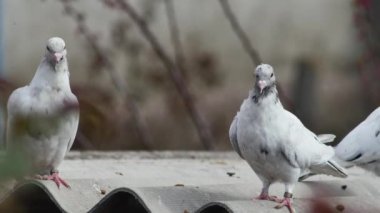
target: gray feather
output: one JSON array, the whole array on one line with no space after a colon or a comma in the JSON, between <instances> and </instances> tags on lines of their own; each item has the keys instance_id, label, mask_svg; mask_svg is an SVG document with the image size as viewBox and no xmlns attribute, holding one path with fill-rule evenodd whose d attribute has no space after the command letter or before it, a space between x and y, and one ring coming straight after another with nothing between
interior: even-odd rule
<instances>
[{"instance_id":1,"label":"gray feather","mask_svg":"<svg viewBox=\"0 0 380 213\"><path fill-rule=\"evenodd\" d=\"M240 157L244 159L241 152L238 144L237 133L237 127L238 115L236 115L233 120L230 127L229 132L229 134L230 142L234 150L238 153Z\"/></svg>"}]
</instances>

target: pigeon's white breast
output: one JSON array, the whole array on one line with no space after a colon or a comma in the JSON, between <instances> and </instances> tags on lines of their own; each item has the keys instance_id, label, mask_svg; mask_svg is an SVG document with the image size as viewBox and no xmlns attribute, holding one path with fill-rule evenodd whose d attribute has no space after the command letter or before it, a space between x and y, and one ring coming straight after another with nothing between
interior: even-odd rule
<instances>
[{"instance_id":1,"label":"pigeon's white breast","mask_svg":"<svg viewBox=\"0 0 380 213\"><path fill-rule=\"evenodd\" d=\"M256 173L263 177L274 181L278 180L286 182L289 181L299 174L299 169L291 166L283 157L280 152L281 146L289 137L286 126L290 125L286 122L286 119L282 119L284 109L280 103L275 103L274 99L267 98L258 103L255 103L249 98L244 101L239 113L238 128L238 143L244 157ZM291 172L292 170L296 170L296 172Z\"/></svg>"},{"instance_id":2,"label":"pigeon's white breast","mask_svg":"<svg viewBox=\"0 0 380 213\"><path fill-rule=\"evenodd\" d=\"M274 148L278 146L281 140L283 140L286 136L284 130L286 126L286 122L281 122L282 111L283 109L280 104L270 104L266 103L273 100L269 99L265 99L258 103L254 103L251 99L246 99L243 104L240 113L239 111L238 136L238 140L241 145L249 149L256 148L262 145L268 146ZM244 129L239 127L244 126Z\"/></svg>"}]
</instances>

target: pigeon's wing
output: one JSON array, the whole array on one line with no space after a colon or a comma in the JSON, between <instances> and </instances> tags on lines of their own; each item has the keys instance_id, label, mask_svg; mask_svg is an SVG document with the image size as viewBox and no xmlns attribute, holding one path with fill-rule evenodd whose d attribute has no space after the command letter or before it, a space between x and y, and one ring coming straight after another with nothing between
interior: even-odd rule
<instances>
[{"instance_id":1,"label":"pigeon's wing","mask_svg":"<svg viewBox=\"0 0 380 213\"><path fill-rule=\"evenodd\" d=\"M286 111L284 120L285 118L288 122L289 130L289 139L288 143L284 143L282 149L282 155L286 157L289 162L294 166L298 167L305 170L309 170L316 173L321 173L335 176L340 177L345 177L347 176L342 168L332 161L335 153L333 148L325 145L319 141L318 137L304 126L300 120L290 112Z\"/></svg>"},{"instance_id":2,"label":"pigeon's wing","mask_svg":"<svg viewBox=\"0 0 380 213\"><path fill-rule=\"evenodd\" d=\"M69 99L69 103L73 105L74 107L74 109L70 112L72 113L70 118L67 124L68 125L70 138L67 149L67 153L70 150L74 142L78 127L79 123L79 103L75 95L71 93L70 93L68 97Z\"/></svg>"},{"instance_id":3,"label":"pigeon's wing","mask_svg":"<svg viewBox=\"0 0 380 213\"><path fill-rule=\"evenodd\" d=\"M8 115L12 116L17 115L21 116L24 115L24 116L29 114L30 110L30 101L29 96L30 92L28 86L26 86L17 89L13 91L9 97L8 101L7 106Z\"/></svg>"},{"instance_id":4,"label":"pigeon's wing","mask_svg":"<svg viewBox=\"0 0 380 213\"><path fill-rule=\"evenodd\" d=\"M328 163L327 164L315 165L311 166L308 171L307 171L303 174L301 176L298 181L302 181L312 176L319 174L331 174L333 175L338 172L342 178L346 176L345 169L341 166L334 160L330 160L326 162ZM317 136L319 141L322 143L328 143L333 142L336 137L335 135L331 134L321 134Z\"/></svg>"},{"instance_id":5,"label":"pigeon's wing","mask_svg":"<svg viewBox=\"0 0 380 213\"><path fill-rule=\"evenodd\" d=\"M12 92L8 99L7 108L8 115L7 118L6 141L6 145L7 149L8 149L17 144L12 144L16 141L12 139L17 136L18 132L22 131L22 128L25 128L25 120L30 113L30 105L31 107L29 96L29 90L28 86L24 86L26 87L19 88Z\"/></svg>"},{"instance_id":6,"label":"pigeon's wing","mask_svg":"<svg viewBox=\"0 0 380 213\"><path fill-rule=\"evenodd\" d=\"M361 164L361 165L370 163L380 159L380 107L373 112L362 122L356 127L346 136L343 139L337 146L335 150L337 157L343 160L351 162L355 164Z\"/></svg>"},{"instance_id":7,"label":"pigeon's wing","mask_svg":"<svg viewBox=\"0 0 380 213\"><path fill-rule=\"evenodd\" d=\"M238 113L234 118L231 124L229 131L229 136L231 144L234 150L238 153L240 157L244 159L241 153L238 143L237 135L238 123Z\"/></svg>"},{"instance_id":8,"label":"pigeon's wing","mask_svg":"<svg viewBox=\"0 0 380 213\"><path fill-rule=\"evenodd\" d=\"M304 173L299 177L298 181L303 181L315 175L322 174L326 174L335 176L340 177L346 177L348 176L346 172L344 167L343 167L334 160L330 160L325 164L315 165L311 166L308 171Z\"/></svg>"}]
</instances>

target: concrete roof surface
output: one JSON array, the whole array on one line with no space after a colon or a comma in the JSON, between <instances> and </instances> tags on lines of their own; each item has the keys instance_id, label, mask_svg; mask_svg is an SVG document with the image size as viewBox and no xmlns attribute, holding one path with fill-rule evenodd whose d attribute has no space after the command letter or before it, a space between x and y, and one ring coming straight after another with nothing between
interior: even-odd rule
<instances>
[{"instance_id":1,"label":"concrete roof surface","mask_svg":"<svg viewBox=\"0 0 380 213\"><path fill-rule=\"evenodd\" d=\"M60 176L70 183L71 190L64 187L58 188L53 181L25 180L0 193L0 212L12 210L12 212L137 212L183 213L198 212L202 213L225 212L289 212L286 208L274 210L275 202L254 200L252 198L258 195L261 189L261 182L250 167L234 153L230 152L181 152L70 152L60 169ZM373 175L358 168L348 169L349 178L341 179L328 176L314 176L296 185L294 193L294 206L298 212L380 212L379 192L380 184L380 179ZM270 193L281 197L284 192L284 185L277 183L270 188Z\"/></svg>"}]
</instances>

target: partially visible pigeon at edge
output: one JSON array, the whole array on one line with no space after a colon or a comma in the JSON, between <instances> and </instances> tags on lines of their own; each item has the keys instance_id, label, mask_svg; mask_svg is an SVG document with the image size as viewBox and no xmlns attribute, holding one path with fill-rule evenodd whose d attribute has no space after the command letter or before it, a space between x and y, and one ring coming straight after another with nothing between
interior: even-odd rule
<instances>
[{"instance_id":1,"label":"partially visible pigeon at edge","mask_svg":"<svg viewBox=\"0 0 380 213\"><path fill-rule=\"evenodd\" d=\"M373 172L380 177L380 107L379 107L375 110L363 121L344 137L340 143L335 147L336 155L339 159L351 164L356 165L365 169Z\"/></svg>"}]
</instances>

